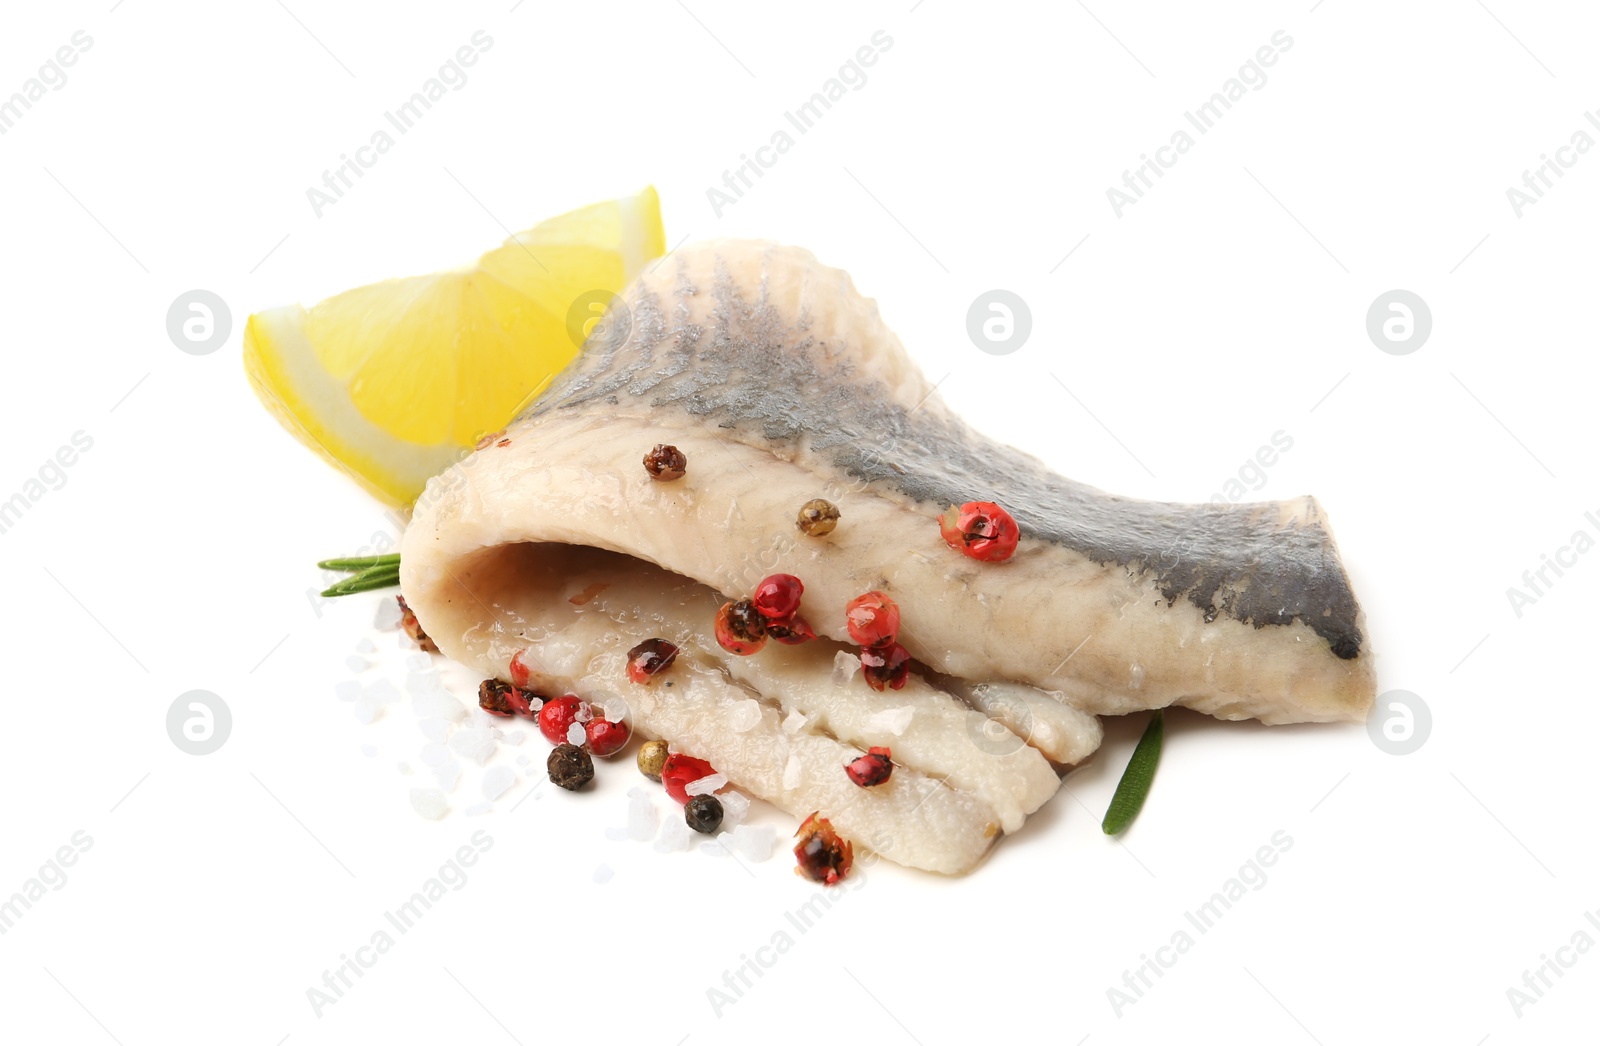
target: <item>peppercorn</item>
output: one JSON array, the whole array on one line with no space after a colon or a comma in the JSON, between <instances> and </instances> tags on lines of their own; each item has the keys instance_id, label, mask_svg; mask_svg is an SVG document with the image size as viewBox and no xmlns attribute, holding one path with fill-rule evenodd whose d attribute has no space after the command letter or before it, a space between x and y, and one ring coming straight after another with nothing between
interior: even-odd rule
<instances>
[{"instance_id":1,"label":"peppercorn","mask_svg":"<svg viewBox=\"0 0 1600 1046\"><path fill-rule=\"evenodd\" d=\"M628 650L626 670L628 677L633 683L648 684L652 677L664 671L671 666L679 651L677 646L661 638L650 638Z\"/></svg>"},{"instance_id":2,"label":"peppercorn","mask_svg":"<svg viewBox=\"0 0 1600 1046\"><path fill-rule=\"evenodd\" d=\"M695 831L705 834L713 834L722 822L724 815L723 805L715 795L706 794L691 797L685 806L685 820L689 827Z\"/></svg>"},{"instance_id":3,"label":"peppercorn","mask_svg":"<svg viewBox=\"0 0 1600 1046\"><path fill-rule=\"evenodd\" d=\"M719 645L733 654L748 655L758 652L766 642L766 620L749 599L726 603L719 609L714 622L714 633Z\"/></svg>"},{"instance_id":4,"label":"peppercorn","mask_svg":"<svg viewBox=\"0 0 1600 1046\"><path fill-rule=\"evenodd\" d=\"M669 796L679 803L687 803L689 797L686 790L687 785L715 772L711 764L707 761L679 753L673 753L667 757L662 769L662 781Z\"/></svg>"},{"instance_id":5,"label":"peppercorn","mask_svg":"<svg viewBox=\"0 0 1600 1046\"><path fill-rule=\"evenodd\" d=\"M403 596L397 596L398 604L402 613L402 628L409 637L418 644L419 648L426 652L438 652L438 647L422 628L415 614L409 607Z\"/></svg>"},{"instance_id":6,"label":"peppercorn","mask_svg":"<svg viewBox=\"0 0 1600 1046\"><path fill-rule=\"evenodd\" d=\"M662 740L651 740L641 745L636 758L638 767L641 773L658 782L662 780L662 771L668 757L668 744Z\"/></svg>"},{"instance_id":7,"label":"peppercorn","mask_svg":"<svg viewBox=\"0 0 1600 1046\"><path fill-rule=\"evenodd\" d=\"M849 874L853 860L853 848L851 843L837 835L828 820L813 813L802 824L796 834L800 841L793 849L797 861L796 874L828 886L835 885Z\"/></svg>"},{"instance_id":8,"label":"peppercorn","mask_svg":"<svg viewBox=\"0 0 1600 1046\"><path fill-rule=\"evenodd\" d=\"M568 731L576 721L581 701L574 695L565 695L544 702L537 716L538 725L542 734L552 743L559 744L568 740Z\"/></svg>"},{"instance_id":9,"label":"peppercorn","mask_svg":"<svg viewBox=\"0 0 1600 1046\"><path fill-rule=\"evenodd\" d=\"M799 608L804 586L800 579L791 574L774 574L763 579L756 587L751 597L751 603L762 616L770 621L787 622Z\"/></svg>"},{"instance_id":10,"label":"peppercorn","mask_svg":"<svg viewBox=\"0 0 1600 1046\"><path fill-rule=\"evenodd\" d=\"M587 746L594 755L602 757L613 755L627 744L631 731L625 721L611 721L597 717L583 724L585 732Z\"/></svg>"},{"instance_id":11,"label":"peppercorn","mask_svg":"<svg viewBox=\"0 0 1600 1046\"><path fill-rule=\"evenodd\" d=\"M869 748L867 753L846 765L847 775L853 783L861 787L871 787L881 784L889 779L894 768L889 747L874 746Z\"/></svg>"},{"instance_id":12,"label":"peppercorn","mask_svg":"<svg viewBox=\"0 0 1600 1046\"><path fill-rule=\"evenodd\" d=\"M495 679L485 679L480 683L479 696L480 707L485 711L496 716L508 717L513 715L528 716L533 715L529 700L535 695Z\"/></svg>"},{"instance_id":13,"label":"peppercorn","mask_svg":"<svg viewBox=\"0 0 1600 1046\"><path fill-rule=\"evenodd\" d=\"M894 600L883 592L874 590L852 599L847 605L845 614L847 631L853 640L864 647L873 647L896 642L900 622L900 611Z\"/></svg>"},{"instance_id":14,"label":"peppercorn","mask_svg":"<svg viewBox=\"0 0 1600 1046\"><path fill-rule=\"evenodd\" d=\"M910 656L905 647L897 643L888 643L875 647L862 648L859 655L864 680L872 690L881 692L886 688L897 690L903 689L909 674Z\"/></svg>"},{"instance_id":15,"label":"peppercorn","mask_svg":"<svg viewBox=\"0 0 1600 1046\"><path fill-rule=\"evenodd\" d=\"M834 530L840 518L840 511L835 505L824 499L814 499L802 505L797 517L796 526L807 536L818 537L827 535Z\"/></svg>"},{"instance_id":16,"label":"peppercorn","mask_svg":"<svg viewBox=\"0 0 1600 1046\"><path fill-rule=\"evenodd\" d=\"M680 479L686 474L687 462L686 455L675 446L664 444L657 444L643 459L645 469L652 479L665 482Z\"/></svg>"},{"instance_id":17,"label":"peppercorn","mask_svg":"<svg viewBox=\"0 0 1600 1046\"><path fill-rule=\"evenodd\" d=\"M593 761L588 752L578 746L562 743L553 748L547 760L547 772L552 783L569 790L578 790L593 779L594 773Z\"/></svg>"},{"instance_id":18,"label":"peppercorn","mask_svg":"<svg viewBox=\"0 0 1600 1046\"><path fill-rule=\"evenodd\" d=\"M766 628L769 636L780 643L787 645L797 645L817 637L815 632L804 618L797 614L784 622L768 621Z\"/></svg>"},{"instance_id":19,"label":"peppercorn","mask_svg":"<svg viewBox=\"0 0 1600 1046\"><path fill-rule=\"evenodd\" d=\"M940 517L940 533L947 544L971 558L987 562L1002 562L1010 558L1015 551L1020 537L1020 531L1014 518L1003 508L993 502L967 502L958 507L951 505Z\"/></svg>"}]
</instances>

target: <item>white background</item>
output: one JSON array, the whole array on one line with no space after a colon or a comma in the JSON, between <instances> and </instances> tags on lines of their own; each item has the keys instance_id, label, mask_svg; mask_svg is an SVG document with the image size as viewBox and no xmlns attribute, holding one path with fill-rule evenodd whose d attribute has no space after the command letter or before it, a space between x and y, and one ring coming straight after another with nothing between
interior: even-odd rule
<instances>
[{"instance_id":1,"label":"white background","mask_svg":"<svg viewBox=\"0 0 1600 1046\"><path fill-rule=\"evenodd\" d=\"M0 896L20 888L79 829L94 844L0 942L0 1005L8 1040L96 1043L541 1042L580 1035L647 1043L779 1041L1157 1043L1195 1034L1235 1042L1553 1043L1591 1037L1600 955L1587 953L1520 1016L1506 995L1600 908L1592 826L1594 554L1515 615L1506 591L1600 514L1593 468L1593 278L1600 158L1586 156L1519 218L1505 195L1600 104L1592 14L1578 4L1312 2L1269 4L850 5L470 3L100 2L10 6L0 38L0 97L16 89L80 28L94 45L0 141L0 259L8 307L0 501L18 491L80 429L94 445L0 542L10 659L0 776L6 798ZM1097 825L1140 723L1111 724L1104 752L974 875L949 881L880 864L803 936L783 918L811 894L782 854L756 865L608 840L638 775L608 764L593 795L561 795L526 774L490 814L470 818L471 775L437 824L410 811L421 739L404 704L366 728L333 695L362 636L381 643L366 677L405 679L407 652L371 627L377 596L314 610L312 563L392 529L376 504L294 442L256 405L239 368L239 329L251 311L464 261L542 217L656 184L671 246L688 237L757 236L798 243L853 273L952 404L981 427L1108 491L1177 500L1208 499L1279 429L1294 440L1253 498L1316 493L1329 513L1368 618L1383 691L1412 690L1432 708L1433 733L1414 755L1385 755L1359 726L1267 728L1172 716L1166 758L1146 813L1120 844ZM470 76L320 219L304 194L480 28L495 41ZM1105 193L1281 28L1294 46L1140 202L1117 218ZM720 218L705 195L880 28L894 40L868 77ZM320 1017L306 994L479 829L494 840L469 877ZM1120 1016L1106 995L1280 829L1294 841L1266 878ZM967 304L999 286L1031 303L1033 335L1013 356L984 355L966 337ZM195 687L221 694L233 711L231 739L207 757L184 755L165 734L167 706ZM182 354L165 334L168 304L193 287L216 291L232 308L232 334L213 355ZM1419 352L1389 356L1364 331L1368 305L1394 287L1427 300L1434 330ZM706 991L786 927L796 941L738 1002L715 1013Z\"/></svg>"}]
</instances>

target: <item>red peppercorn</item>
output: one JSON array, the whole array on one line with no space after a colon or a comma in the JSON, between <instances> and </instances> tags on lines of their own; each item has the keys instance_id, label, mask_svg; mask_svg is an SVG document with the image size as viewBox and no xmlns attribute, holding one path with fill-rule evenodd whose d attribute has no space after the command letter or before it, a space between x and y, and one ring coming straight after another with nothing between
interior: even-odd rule
<instances>
[{"instance_id":1,"label":"red peppercorn","mask_svg":"<svg viewBox=\"0 0 1600 1046\"><path fill-rule=\"evenodd\" d=\"M909 674L910 656L906 648L897 643L890 643L877 647L863 648L860 653L863 678L872 689L880 692L887 688L897 690L903 689Z\"/></svg>"},{"instance_id":2,"label":"red peppercorn","mask_svg":"<svg viewBox=\"0 0 1600 1046\"><path fill-rule=\"evenodd\" d=\"M793 849L797 862L796 874L831 887L849 875L853 860L853 848L850 842L838 836L827 819L813 813L802 824L796 834L800 841Z\"/></svg>"},{"instance_id":3,"label":"red peppercorn","mask_svg":"<svg viewBox=\"0 0 1600 1046\"><path fill-rule=\"evenodd\" d=\"M604 757L614 754L627 744L631 731L626 722L620 721L609 721L602 718L595 718L584 724L587 746L594 755Z\"/></svg>"},{"instance_id":4,"label":"red peppercorn","mask_svg":"<svg viewBox=\"0 0 1600 1046\"><path fill-rule=\"evenodd\" d=\"M726 603L720 608L715 619L714 630L717 641L725 649L734 654L749 655L758 652L766 642L766 628L765 619L749 599Z\"/></svg>"},{"instance_id":5,"label":"red peppercorn","mask_svg":"<svg viewBox=\"0 0 1600 1046\"><path fill-rule=\"evenodd\" d=\"M759 613L769 620L784 621L792 617L799 608L804 585L799 578L789 574L774 574L763 579L755 588L751 601Z\"/></svg>"},{"instance_id":6,"label":"red peppercorn","mask_svg":"<svg viewBox=\"0 0 1600 1046\"><path fill-rule=\"evenodd\" d=\"M895 601L883 592L874 590L852 599L846 608L846 628L851 638L864 647L872 647L895 642L900 625L900 612Z\"/></svg>"},{"instance_id":7,"label":"red peppercorn","mask_svg":"<svg viewBox=\"0 0 1600 1046\"><path fill-rule=\"evenodd\" d=\"M968 502L958 507L953 505L940 516L940 532L946 543L970 557L984 562L1001 562L1010 558L1015 551L1020 535L1019 529L1013 517L1003 508L992 502Z\"/></svg>"},{"instance_id":8,"label":"red peppercorn","mask_svg":"<svg viewBox=\"0 0 1600 1046\"><path fill-rule=\"evenodd\" d=\"M680 803L686 803L689 797L685 789L687 785L715 772L710 762L679 753L668 754L661 772L661 778L667 792L673 799Z\"/></svg>"},{"instance_id":9,"label":"red peppercorn","mask_svg":"<svg viewBox=\"0 0 1600 1046\"><path fill-rule=\"evenodd\" d=\"M554 744L567 743L569 727L575 722L580 702L576 695L566 695L545 701L538 713L537 720L541 733Z\"/></svg>"},{"instance_id":10,"label":"red peppercorn","mask_svg":"<svg viewBox=\"0 0 1600 1046\"><path fill-rule=\"evenodd\" d=\"M438 652L438 647L422 628L415 614L409 607L403 596L397 596L398 604L402 613L402 627L406 634L425 652Z\"/></svg>"},{"instance_id":11,"label":"red peppercorn","mask_svg":"<svg viewBox=\"0 0 1600 1046\"><path fill-rule=\"evenodd\" d=\"M485 679L480 685L479 695L480 707L490 714L506 717L515 715L522 716L532 716L529 700L537 695L494 679Z\"/></svg>"},{"instance_id":12,"label":"red peppercorn","mask_svg":"<svg viewBox=\"0 0 1600 1046\"><path fill-rule=\"evenodd\" d=\"M768 635L780 643L787 645L796 645L816 638L816 634L804 618L797 614L784 622L770 621L766 625Z\"/></svg>"},{"instance_id":13,"label":"red peppercorn","mask_svg":"<svg viewBox=\"0 0 1600 1046\"><path fill-rule=\"evenodd\" d=\"M671 666L679 652L677 646L663 639L654 638L648 639L628 651L627 674L631 681L638 684L648 684L654 676L664 671Z\"/></svg>"},{"instance_id":14,"label":"red peppercorn","mask_svg":"<svg viewBox=\"0 0 1600 1046\"><path fill-rule=\"evenodd\" d=\"M520 688L526 688L530 682L531 674L531 669L524 659L528 653L526 649L515 652L509 662L509 674L514 685Z\"/></svg>"},{"instance_id":15,"label":"red peppercorn","mask_svg":"<svg viewBox=\"0 0 1600 1046\"><path fill-rule=\"evenodd\" d=\"M861 787L873 787L887 781L892 773L893 765L889 748L875 746L869 748L867 753L846 765L845 769L851 781Z\"/></svg>"}]
</instances>

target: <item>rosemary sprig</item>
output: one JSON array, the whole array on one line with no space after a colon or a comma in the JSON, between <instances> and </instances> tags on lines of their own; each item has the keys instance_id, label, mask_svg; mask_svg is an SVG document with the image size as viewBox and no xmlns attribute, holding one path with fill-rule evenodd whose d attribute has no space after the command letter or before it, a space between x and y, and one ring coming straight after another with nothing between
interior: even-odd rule
<instances>
[{"instance_id":1,"label":"rosemary sprig","mask_svg":"<svg viewBox=\"0 0 1600 1046\"><path fill-rule=\"evenodd\" d=\"M317 568L329 570L358 571L374 567L385 566L397 567L401 557L397 554L335 558L317 562Z\"/></svg>"},{"instance_id":2,"label":"rosemary sprig","mask_svg":"<svg viewBox=\"0 0 1600 1046\"><path fill-rule=\"evenodd\" d=\"M322 569L352 572L352 576L335 583L320 593L324 597L335 597L394 586L398 584L400 558L398 554L335 558L321 561L316 565Z\"/></svg>"},{"instance_id":3,"label":"rosemary sprig","mask_svg":"<svg viewBox=\"0 0 1600 1046\"><path fill-rule=\"evenodd\" d=\"M1119 782L1102 823L1103 833L1116 836L1129 827L1140 812L1150 789L1159 762L1164 736L1164 710L1157 710L1142 735Z\"/></svg>"}]
</instances>

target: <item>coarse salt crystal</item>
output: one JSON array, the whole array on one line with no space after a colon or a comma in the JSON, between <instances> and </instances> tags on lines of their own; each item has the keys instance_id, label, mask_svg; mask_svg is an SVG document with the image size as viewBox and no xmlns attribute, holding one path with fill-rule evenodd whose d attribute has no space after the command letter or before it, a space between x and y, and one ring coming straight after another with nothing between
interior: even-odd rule
<instances>
[{"instance_id":1,"label":"coarse salt crystal","mask_svg":"<svg viewBox=\"0 0 1600 1046\"><path fill-rule=\"evenodd\" d=\"M627 834L629 838L641 842L648 842L656 836L659 819L658 811L648 796L640 794L631 796L628 813Z\"/></svg>"},{"instance_id":2,"label":"coarse salt crystal","mask_svg":"<svg viewBox=\"0 0 1600 1046\"><path fill-rule=\"evenodd\" d=\"M867 725L870 731L886 731L897 737L902 735L913 719L914 711L912 706L907 705L878 711L869 717Z\"/></svg>"},{"instance_id":3,"label":"coarse salt crystal","mask_svg":"<svg viewBox=\"0 0 1600 1046\"><path fill-rule=\"evenodd\" d=\"M723 826L730 829L742 823L748 815L750 807L750 799L738 791L730 790L718 796L723 808L724 814L722 822Z\"/></svg>"},{"instance_id":4,"label":"coarse salt crystal","mask_svg":"<svg viewBox=\"0 0 1600 1046\"><path fill-rule=\"evenodd\" d=\"M402 620L402 614L397 600L392 597L385 597L380 599L374 616L374 627L380 631L391 631L399 628Z\"/></svg>"},{"instance_id":5,"label":"coarse salt crystal","mask_svg":"<svg viewBox=\"0 0 1600 1046\"><path fill-rule=\"evenodd\" d=\"M735 703L729 718L729 728L735 732L747 732L760 724L762 712L760 703L753 699L745 699Z\"/></svg>"},{"instance_id":6,"label":"coarse salt crystal","mask_svg":"<svg viewBox=\"0 0 1600 1046\"><path fill-rule=\"evenodd\" d=\"M358 655L352 654L345 659L345 664L349 671L358 674L370 667L370 662L365 658Z\"/></svg>"},{"instance_id":7,"label":"coarse salt crystal","mask_svg":"<svg viewBox=\"0 0 1600 1046\"><path fill-rule=\"evenodd\" d=\"M358 680L343 680L335 686L335 694L338 700L345 702L355 701L363 693L363 686Z\"/></svg>"},{"instance_id":8,"label":"coarse salt crystal","mask_svg":"<svg viewBox=\"0 0 1600 1046\"><path fill-rule=\"evenodd\" d=\"M791 709L781 724L786 733L795 734L805 727L808 718L797 709Z\"/></svg>"},{"instance_id":9,"label":"coarse salt crystal","mask_svg":"<svg viewBox=\"0 0 1600 1046\"><path fill-rule=\"evenodd\" d=\"M453 725L449 720L439 717L430 717L417 720L416 725L423 735L433 742L442 744L446 741Z\"/></svg>"},{"instance_id":10,"label":"coarse salt crystal","mask_svg":"<svg viewBox=\"0 0 1600 1046\"><path fill-rule=\"evenodd\" d=\"M515 730L504 734L501 739L504 744L511 746L520 746L525 740L527 736L526 731L520 730Z\"/></svg>"},{"instance_id":11,"label":"coarse salt crystal","mask_svg":"<svg viewBox=\"0 0 1600 1046\"><path fill-rule=\"evenodd\" d=\"M790 753L783 772L782 787L786 790L792 790L800 786L802 777L802 770L800 760L796 754Z\"/></svg>"},{"instance_id":12,"label":"coarse salt crystal","mask_svg":"<svg viewBox=\"0 0 1600 1046\"><path fill-rule=\"evenodd\" d=\"M612 879L614 873L610 866L603 863L597 866L593 874L593 882L597 885L604 885Z\"/></svg>"},{"instance_id":13,"label":"coarse salt crystal","mask_svg":"<svg viewBox=\"0 0 1600 1046\"><path fill-rule=\"evenodd\" d=\"M410 801L414 810L418 815L431 820L437 820L443 817L448 809L448 803L443 793L437 789L413 789L410 793Z\"/></svg>"},{"instance_id":14,"label":"coarse salt crystal","mask_svg":"<svg viewBox=\"0 0 1600 1046\"><path fill-rule=\"evenodd\" d=\"M834 685L840 687L848 685L852 677L860 667L860 660L858 655L853 655L845 651L836 652L831 678Z\"/></svg>"},{"instance_id":15,"label":"coarse salt crystal","mask_svg":"<svg viewBox=\"0 0 1600 1046\"><path fill-rule=\"evenodd\" d=\"M363 637L357 643L355 648L358 653L363 654L371 654L377 650L376 644L368 637Z\"/></svg>"},{"instance_id":16,"label":"coarse salt crystal","mask_svg":"<svg viewBox=\"0 0 1600 1046\"><path fill-rule=\"evenodd\" d=\"M686 794L692 796L713 794L728 783L727 777L720 773L712 773L686 784L684 789Z\"/></svg>"},{"instance_id":17,"label":"coarse salt crystal","mask_svg":"<svg viewBox=\"0 0 1600 1046\"><path fill-rule=\"evenodd\" d=\"M681 852L690 846L696 833L689 828L682 816L668 816L664 820L653 847L657 853Z\"/></svg>"},{"instance_id":18,"label":"coarse salt crystal","mask_svg":"<svg viewBox=\"0 0 1600 1046\"><path fill-rule=\"evenodd\" d=\"M590 722L594 717L593 707L587 702L580 701L575 711L574 716L575 722L580 724Z\"/></svg>"},{"instance_id":19,"label":"coarse salt crystal","mask_svg":"<svg viewBox=\"0 0 1600 1046\"><path fill-rule=\"evenodd\" d=\"M568 743L580 747L586 742L586 732L584 726L579 722L575 722L569 726L566 737Z\"/></svg>"},{"instance_id":20,"label":"coarse salt crystal","mask_svg":"<svg viewBox=\"0 0 1600 1046\"><path fill-rule=\"evenodd\" d=\"M389 679L378 679L365 687L363 697L376 707L383 707L398 703L401 698L400 692Z\"/></svg>"},{"instance_id":21,"label":"coarse salt crystal","mask_svg":"<svg viewBox=\"0 0 1600 1046\"><path fill-rule=\"evenodd\" d=\"M771 858L776 841L776 829L770 825L741 825L733 828L731 832L724 832L719 836L735 854L748 861L755 862L763 862Z\"/></svg>"},{"instance_id":22,"label":"coarse salt crystal","mask_svg":"<svg viewBox=\"0 0 1600 1046\"><path fill-rule=\"evenodd\" d=\"M515 772L508 766L500 765L488 769L483 776L481 782L481 790L485 800L492 801L497 799L511 789L515 782Z\"/></svg>"},{"instance_id":23,"label":"coarse salt crystal","mask_svg":"<svg viewBox=\"0 0 1600 1046\"><path fill-rule=\"evenodd\" d=\"M378 749L372 745L364 745L361 750L364 756L373 757L378 754Z\"/></svg>"},{"instance_id":24,"label":"coarse salt crystal","mask_svg":"<svg viewBox=\"0 0 1600 1046\"><path fill-rule=\"evenodd\" d=\"M461 775L461 765L457 762L452 760L435 768L434 772L440 788L445 792L449 792L453 790Z\"/></svg>"},{"instance_id":25,"label":"coarse salt crystal","mask_svg":"<svg viewBox=\"0 0 1600 1046\"><path fill-rule=\"evenodd\" d=\"M459 755L475 762L480 766L486 764L495 751L496 743L489 728L465 728L459 730L449 738L449 747Z\"/></svg>"},{"instance_id":26,"label":"coarse salt crystal","mask_svg":"<svg viewBox=\"0 0 1600 1046\"><path fill-rule=\"evenodd\" d=\"M375 709L364 701L358 701L354 707L353 712L355 719L364 725L371 724L380 716L380 710Z\"/></svg>"}]
</instances>

